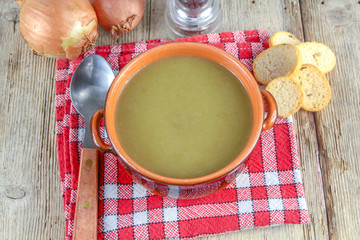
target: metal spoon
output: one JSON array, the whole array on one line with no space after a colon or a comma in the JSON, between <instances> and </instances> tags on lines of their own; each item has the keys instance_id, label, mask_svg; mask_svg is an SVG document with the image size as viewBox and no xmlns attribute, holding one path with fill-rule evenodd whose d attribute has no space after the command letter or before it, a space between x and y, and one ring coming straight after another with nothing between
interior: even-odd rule
<instances>
[{"instance_id":1,"label":"metal spoon","mask_svg":"<svg viewBox=\"0 0 360 240\"><path fill-rule=\"evenodd\" d=\"M88 240L93 239L97 239L98 194L98 153L92 141L90 129L90 121L93 114L98 110L104 108L107 93L114 78L114 74L110 66L104 58L98 55L90 55L81 62L75 71L72 78L70 86L70 93L72 102L77 111L85 118L85 134L82 152L81 153L79 174L74 225L74 239L84 239Z\"/></svg>"}]
</instances>

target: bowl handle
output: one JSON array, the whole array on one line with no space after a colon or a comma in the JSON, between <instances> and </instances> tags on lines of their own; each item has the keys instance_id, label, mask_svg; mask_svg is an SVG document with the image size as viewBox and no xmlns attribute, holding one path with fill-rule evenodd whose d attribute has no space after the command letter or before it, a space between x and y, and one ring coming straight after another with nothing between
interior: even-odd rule
<instances>
[{"instance_id":1,"label":"bowl handle","mask_svg":"<svg viewBox=\"0 0 360 240\"><path fill-rule=\"evenodd\" d=\"M261 92L266 103L267 103L268 109L267 116L264 120L263 124L262 131L268 130L268 129L272 128L276 120L278 114L277 113L277 107L276 102L273 96L268 91L264 90L261 91Z\"/></svg>"},{"instance_id":2,"label":"bowl handle","mask_svg":"<svg viewBox=\"0 0 360 240\"><path fill-rule=\"evenodd\" d=\"M103 118L104 114L104 110L102 109L95 112L91 119L90 126L91 127L92 139L95 145L98 150L103 152L107 152L111 151L111 145L106 144L102 139L101 137L100 130L100 120Z\"/></svg>"}]
</instances>

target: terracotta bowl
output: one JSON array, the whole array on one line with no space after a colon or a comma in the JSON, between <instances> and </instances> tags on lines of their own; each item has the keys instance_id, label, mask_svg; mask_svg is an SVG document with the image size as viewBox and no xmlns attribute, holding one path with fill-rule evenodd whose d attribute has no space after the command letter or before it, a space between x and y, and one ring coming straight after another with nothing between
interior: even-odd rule
<instances>
[{"instance_id":1,"label":"terracotta bowl","mask_svg":"<svg viewBox=\"0 0 360 240\"><path fill-rule=\"evenodd\" d=\"M132 60L124 67L123 67L114 80L110 88L107 96L104 110L100 110L93 115L91 122L91 126L94 144L102 151L110 151L119 156L119 160L123 167L134 180L143 185L150 191L161 196L167 196L175 198L196 198L208 195L224 188L233 181L236 177L246 167L246 160L258 141L261 132L272 127L277 116L276 104L271 94L265 91L260 91L258 85L253 76L243 64L237 59L223 50L206 44L186 42L179 42L177 43L170 43L155 47L141 54ZM253 123L250 137L243 151L229 164L225 167L211 174L197 178L185 179L178 179L161 176L143 168L128 156L120 142L115 129L115 109L118 98L127 81L129 81L134 74L144 67L158 60L178 55L185 55L196 56L208 59L223 65L234 73L242 83L246 89L250 97L253 110ZM106 145L100 137L99 126L100 121L104 116L105 128L110 141L112 145ZM264 120L265 114L263 100L267 101L268 111L267 117Z\"/></svg>"}]
</instances>

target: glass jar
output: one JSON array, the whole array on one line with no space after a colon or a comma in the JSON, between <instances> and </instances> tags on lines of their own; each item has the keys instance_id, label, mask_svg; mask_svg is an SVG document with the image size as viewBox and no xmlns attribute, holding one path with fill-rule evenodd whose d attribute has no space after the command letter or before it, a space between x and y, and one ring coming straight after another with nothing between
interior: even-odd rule
<instances>
[{"instance_id":1,"label":"glass jar","mask_svg":"<svg viewBox=\"0 0 360 240\"><path fill-rule=\"evenodd\" d=\"M219 4L217 0L167 0L165 15L166 30L168 35L171 39L175 39L189 36L205 34L217 31L220 27L222 23L222 13Z\"/></svg>"}]
</instances>

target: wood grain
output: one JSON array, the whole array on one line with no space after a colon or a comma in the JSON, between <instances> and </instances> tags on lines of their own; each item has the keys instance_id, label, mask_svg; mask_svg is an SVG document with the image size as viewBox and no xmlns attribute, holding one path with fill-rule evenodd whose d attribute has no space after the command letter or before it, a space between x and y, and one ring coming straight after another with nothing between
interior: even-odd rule
<instances>
[{"instance_id":1,"label":"wood grain","mask_svg":"<svg viewBox=\"0 0 360 240\"><path fill-rule=\"evenodd\" d=\"M83 148L81 152L80 163L79 178L77 192L75 214L74 221L74 225L73 240L97 240L98 224L98 197L99 157L99 152L95 149Z\"/></svg>"},{"instance_id":2,"label":"wood grain","mask_svg":"<svg viewBox=\"0 0 360 240\"><path fill-rule=\"evenodd\" d=\"M358 163L360 158L360 142L359 138L360 132L359 114L360 98L359 94L360 84L358 75L360 64L359 58L360 46L359 40L360 36L360 2L348 0L340 1L329 0L327 1L302 1L304 31L306 41L317 41L325 43L334 51L337 58L337 64L332 72L326 75L332 88L332 98L328 107L314 115L319 151L319 160L324 184L329 234L330 239L359 239L360 233L359 225L360 221L359 199L360 193L359 181L360 177L360 167Z\"/></svg>"},{"instance_id":3,"label":"wood grain","mask_svg":"<svg viewBox=\"0 0 360 240\"><path fill-rule=\"evenodd\" d=\"M333 0L285 0L281 1L265 0L221 0L224 16L222 31L229 31L249 29L267 29L271 34L280 30L288 30L300 39L323 42L334 49L338 61L334 70L327 75L332 88L332 99L328 107L317 113L310 113L302 110L294 115L300 161L307 203L311 217L311 223L307 225L285 225L276 227L250 230L210 237L204 239L328 239L355 239L359 236L360 202L359 172L360 168L358 164L360 143L359 109L360 101L358 72L360 67L359 52L360 3L356 0L337 1ZM56 152L55 117L55 59L33 56L23 41L18 28L19 8L14 1L0 0L0 159L0 239L65 239L64 217ZM166 0L147 0L143 19L135 29L115 40L106 32L100 28L97 45L105 45L137 41L155 38L167 38L165 31L164 14Z\"/></svg>"},{"instance_id":4,"label":"wood grain","mask_svg":"<svg viewBox=\"0 0 360 240\"><path fill-rule=\"evenodd\" d=\"M61 239L64 235L64 221L56 152L55 139L55 110L54 106L55 60L48 58L40 58L33 56L24 43L18 29L19 13L19 8L14 1L0 1L0 82L1 88L0 102L1 106L0 125L1 144L0 153L0 239Z\"/></svg>"}]
</instances>

